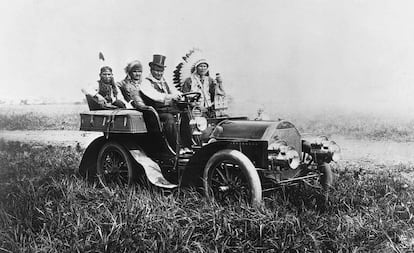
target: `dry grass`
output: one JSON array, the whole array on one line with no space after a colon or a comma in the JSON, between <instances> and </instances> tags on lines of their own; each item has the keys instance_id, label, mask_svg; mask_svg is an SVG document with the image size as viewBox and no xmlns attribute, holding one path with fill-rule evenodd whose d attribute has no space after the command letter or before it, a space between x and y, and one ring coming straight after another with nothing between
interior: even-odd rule
<instances>
[{"instance_id":1,"label":"dry grass","mask_svg":"<svg viewBox=\"0 0 414 253\"><path fill-rule=\"evenodd\" d=\"M279 192L267 199L264 207L254 209L246 205L224 207L208 203L198 193L190 189L166 195L161 192L147 190L139 188L104 190L75 177L72 172L78 165L83 151L70 147L34 146L26 144L0 142L0 238L0 250L7 252L295 252L402 252L414 250L414 188L398 175L401 171L412 172L414 168L407 166L387 167L361 163L343 163L341 168L336 169L337 178L328 209L322 213L315 208L312 191L298 187Z\"/></svg>"}]
</instances>

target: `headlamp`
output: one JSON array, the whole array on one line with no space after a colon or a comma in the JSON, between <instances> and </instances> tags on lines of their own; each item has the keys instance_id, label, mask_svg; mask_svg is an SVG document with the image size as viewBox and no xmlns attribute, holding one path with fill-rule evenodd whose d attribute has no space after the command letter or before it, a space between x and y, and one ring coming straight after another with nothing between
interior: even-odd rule
<instances>
[{"instance_id":1,"label":"headlamp","mask_svg":"<svg viewBox=\"0 0 414 253\"><path fill-rule=\"evenodd\" d=\"M298 152L292 146L288 146L286 142L284 141L278 140L278 141L271 143L268 147L268 151L274 151L277 153L273 155L269 154L269 159L271 159L284 160L288 162L290 168L293 169L297 169L300 164L300 157Z\"/></svg>"},{"instance_id":2,"label":"headlamp","mask_svg":"<svg viewBox=\"0 0 414 253\"><path fill-rule=\"evenodd\" d=\"M320 145L321 149L322 150L331 154L333 162L334 161L339 161L341 158L341 150L339 146L333 140L329 141L327 137L325 136L320 136L316 138L315 143L315 144Z\"/></svg>"},{"instance_id":3,"label":"headlamp","mask_svg":"<svg viewBox=\"0 0 414 253\"><path fill-rule=\"evenodd\" d=\"M277 151L280 153L282 152L286 152L287 151L287 147L288 147L286 142L281 140L277 140L279 141L276 141L272 143L268 146L268 150Z\"/></svg>"},{"instance_id":4,"label":"headlamp","mask_svg":"<svg viewBox=\"0 0 414 253\"><path fill-rule=\"evenodd\" d=\"M194 107L191 112L193 117L201 117L202 115L202 111L200 107L198 106L194 106Z\"/></svg>"},{"instance_id":5,"label":"headlamp","mask_svg":"<svg viewBox=\"0 0 414 253\"><path fill-rule=\"evenodd\" d=\"M295 169L300 165L300 160L299 153L291 146L289 146L287 151L286 154L286 158L288 159L290 168Z\"/></svg>"},{"instance_id":6,"label":"headlamp","mask_svg":"<svg viewBox=\"0 0 414 253\"><path fill-rule=\"evenodd\" d=\"M199 116L200 117L196 117L194 118L196 125L197 129L201 131L202 131L206 130L207 126L207 119L203 117Z\"/></svg>"},{"instance_id":7,"label":"headlamp","mask_svg":"<svg viewBox=\"0 0 414 253\"><path fill-rule=\"evenodd\" d=\"M334 141L330 141L328 150L332 153L332 160L337 162L338 161L341 159L341 150L340 146L335 143Z\"/></svg>"},{"instance_id":8,"label":"headlamp","mask_svg":"<svg viewBox=\"0 0 414 253\"><path fill-rule=\"evenodd\" d=\"M318 136L315 140L315 144L319 145L323 145L324 143L328 142L328 137L326 136Z\"/></svg>"}]
</instances>

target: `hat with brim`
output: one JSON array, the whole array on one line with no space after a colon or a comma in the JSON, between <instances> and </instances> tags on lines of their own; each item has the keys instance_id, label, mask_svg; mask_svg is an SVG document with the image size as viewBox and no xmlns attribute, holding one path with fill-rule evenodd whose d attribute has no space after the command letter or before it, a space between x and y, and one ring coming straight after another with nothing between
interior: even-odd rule
<instances>
[{"instance_id":1,"label":"hat with brim","mask_svg":"<svg viewBox=\"0 0 414 253\"><path fill-rule=\"evenodd\" d=\"M149 63L150 68L156 70L164 70L166 66L165 65L165 61L166 57L162 55L153 55L153 61Z\"/></svg>"}]
</instances>

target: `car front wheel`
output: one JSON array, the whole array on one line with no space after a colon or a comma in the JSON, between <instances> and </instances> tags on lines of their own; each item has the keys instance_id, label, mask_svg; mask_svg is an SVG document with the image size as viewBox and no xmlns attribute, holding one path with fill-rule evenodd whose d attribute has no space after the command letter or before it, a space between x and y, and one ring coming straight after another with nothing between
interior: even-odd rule
<instances>
[{"instance_id":1,"label":"car front wheel","mask_svg":"<svg viewBox=\"0 0 414 253\"><path fill-rule=\"evenodd\" d=\"M222 204L232 204L244 201L253 205L257 205L261 203L262 199L262 189L260 179L256 170L249 158L239 151L227 149L228 150L222 150L213 155L208 161L203 173L203 181L205 194L209 200L210 199Z\"/></svg>"}]
</instances>

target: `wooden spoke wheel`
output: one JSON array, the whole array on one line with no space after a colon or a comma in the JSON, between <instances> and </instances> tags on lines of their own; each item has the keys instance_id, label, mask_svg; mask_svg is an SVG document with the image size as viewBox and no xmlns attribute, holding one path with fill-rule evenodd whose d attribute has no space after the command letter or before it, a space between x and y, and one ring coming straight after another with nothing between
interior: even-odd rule
<instances>
[{"instance_id":1,"label":"wooden spoke wheel","mask_svg":"<svg viewBox=\"0 0 414 253\"><path fill-rule=\"evenodd\" d=\"M133 168L133 164L130 155L126 149L122 146L115 142L107 142L101 149L98 155L97 162L97 176L100 183L104 186L109 186L115 184L122 185L120 186L131 185L133 182L133 177L134 173Z\"/></svg>"},{"instance_id":2,"label":"wooden spoke wheel","mask_svg":"<svg viewBox=\"0 0 414 253\"><path fill-rule=\"evenodd\" d=\"M221 204L232 204L239 203L244 201L253 205L260 204L262 197L262 191L260 179L256 170L256 169L250 160L242 153L236 150L223 150L218 152L209 159L205 168L203 177L205 194L209 200L214 200Z\"/></svg>"}]
</instances>

